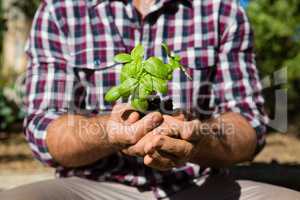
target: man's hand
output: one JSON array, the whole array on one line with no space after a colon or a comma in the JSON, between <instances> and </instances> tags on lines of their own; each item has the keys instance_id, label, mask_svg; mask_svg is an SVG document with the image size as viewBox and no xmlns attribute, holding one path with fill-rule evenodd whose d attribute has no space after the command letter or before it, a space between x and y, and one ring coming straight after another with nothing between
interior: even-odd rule
<instances>
[{"instance_id":1,"label":"man's hand","mask_svg":"<svg viewBox=\"0 0 300 200\"><path fill-rule=\"evenodd\" d=\"M177 139L162 135L153 135L150 141L145 145L144 150L145 154L144 160L144 164L152 168L163 171L171 169L175 167L179 167L189 162L192 156L194 149L194 145L187 141L181 139Z\"/></svg>"},{"instance_id":2,"label":"man's hand","mask_svg":"<svg viewBox=\"0 0 300 200\"><path fill-rule=\"evenodd\" d=\"M144 157L144 164L155 169L163 171L172 169L174 167L178 167L185 164L187 162L189 162L192 156L194 148L193 144L187 141L180 139L173 138L162 134L157 134L155 130L146 135L135 145L123 150L122 152L128 155L133 156L137 156Z\"/></svg>"},{"instance_id":3,"label":"man's hand","mask_svg":"<svg viewBox=\"0 0 300 200\"><path fill-rule=\"evenodd\" d=\"M163 115L164 120L163 123L157 128L146 135L134 145L122 151L124 153L131 156L137 156L144 157L144 163L148 166L160 170L168 170L174 167L177 167L184 164L189 161L193 150L194 145L187 140L195 139L196 135L193 130L196 128L196 124L194 121L190 122L184 121L184 117L181 115L175 116ZM184 137L186 140L181 139Z\"/></svg>"},{"instance_id":4,"label":"man's hand","mask_svg":"<svg viewBox=\"0 0 300 200\"><path fill-rule=\"evenodd\" d=\"M202 166L219 167L223 167L244 161L251 160L254 152L256 141L255 131L250 125L245 118L238 114L234 113L227 113L222 115L218 118L204 123L197 120L189 121L185 121L166 115L163 116L164 120L162 124L144 137L136 144L122 151L127 155L144 156L144 163L149 166L161 170L166 170L185 163L186 162L190 162L198 164Z\"/></svg>"},{"instance_id":5,"label":"man's hand","mask_svg":"<svg viewBox=\"0 0 300 200\"><path fill-rule=\"evenodd\" d=\"M123 150L122 152L127 155L132 156L138 156L143 157L146 155L144 149L145 145L151 141L155 135L162 135L169 136L175 138L179 138L181 130L183 129L184 124L189 124L189 122L185 121L184 120L184 116L183 114L179 114L175 116L164 115L163 118L163 123L158 127L157 128L146 135L141 139L140 139L136 145L133 145Z\"/></svg>"},{"instance_id":6,"label":"man's hand","mask_svg":"<svg viewBox=\"0 0 300 200\"><path fill-rule=\"evenodd\" d=\"M135 143L150 131L159 126L163 119L161 114L157 112L149 114L140 120L139 114L126 104L119 104L121 105L116 105L110 115L101 115L93 117L87 117L79 115L65 115L60 117L52 122L47 129L47 136L46 140L50 153L57 162L66 167L79 167L91 164L114 153L117 153L123 146L136 144Z\"/></svg>"},{"instance_id":7,"label":"man's hand","mask_svg":"<svg viewBox=\"0 0 300 200\"><path fill-rule=\"evenodd\" d=\"M201 137L199 129L200 125L200 121L197 120L193 121L184 121L184 118L180 115L175 117L168 115L163 115L164 121L162 125L157 128L153 131L152 137L149 142L145 143L144 150L145 155L144 160L144 164L155 169L163 171L167 170L184 165L188 162L190 162L192 157L195 150L195 145L188 141L199 141Z\"/></svg>"},{"instance_id":8,"label":"man's hand","mask_svg":"<svg viewBox=\"0 0 300 200\"><path fill-rule=\"evenodd\" d=\"M107 133L109 142L118 149L121 149L129 145L134 145L149 132L158 127L162 123L163 119L162 115L158 112L154 112L147 115L139 120L139 114L132 109L128 104L119 104L114 107L111 113L109 120L107 121L106 128Z\"/></svg>"}]
</instances>

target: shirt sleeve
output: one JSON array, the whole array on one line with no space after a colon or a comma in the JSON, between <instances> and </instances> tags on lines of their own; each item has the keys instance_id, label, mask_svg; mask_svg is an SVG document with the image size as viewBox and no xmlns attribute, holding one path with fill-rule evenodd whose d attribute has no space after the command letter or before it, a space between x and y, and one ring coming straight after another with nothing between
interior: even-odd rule
<instances>
[{"instance_id":1,"label":"shirt sleeve","mask_svg":"<svg viewBox=\"0 0 300 200\"><path fill-rule=\"evenodd\" d=\"M265 141L264 135L266 131L266 126L268 119L263 108L264 100L261 93L262 88L256 67L253 40L253 34L247 17L243 9L233 0L228 1L222 1L220 12L220 20L219 24L220 32L220 46L217 58L217 67L213 87L213 99L214 115L217 116L225 112L235 112L240 114L247 119L250 124L256 130L257 136L257 147L256 154L260 151L264 145Z\"/></svg>"},{"instance_id":2,"label":"shirt sleeve","mask_svg":"<svg viewBox=\"0 0 300 200\"><path fill-rule=\"evenodd\" d=\"M52 13L51 8L47 3L42 2L38 10L34 19L28 43L26 48L26 52L29 58L29 63L26 75L26 93L25 102L26 116L24 122L25 135L36 158L48 165L52 166L56 166L57 164L49 153L46 142L47 128L49 124L60 116L67 112L68 108L68 103L71 99L69 95L71 92L69 83L72 82L67 74L66 59L66 51L67 45L65 44L66 40L63 33L62 33L56 20Z\"/></svg>"}]
</instances>

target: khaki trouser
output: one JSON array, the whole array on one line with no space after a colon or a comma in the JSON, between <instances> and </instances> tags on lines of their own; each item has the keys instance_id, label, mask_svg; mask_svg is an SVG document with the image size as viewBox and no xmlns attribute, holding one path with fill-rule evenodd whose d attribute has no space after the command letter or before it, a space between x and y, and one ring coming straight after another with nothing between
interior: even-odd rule
<instances>
[{"instance_id":1,"label":"khaki trouser","mask_svg":"<svg viewBox=\"0 0 300 200\"><path fill-rule=\"evenodd\" d=\"M152 192L140 192L138 189L120 184L112 183L96 182L79 178L65 178L40 182L20 187L0 193L0 199L3 200L154 200L155 198ZM228 177L219 175L215 175L205 179L203 178L199 179L194 186L192 186L166 199L175 200L247 200L300 200L300 193L295 191L284 188L266 184L243 180L234 180Z\"/></svg>"}]
</instances>

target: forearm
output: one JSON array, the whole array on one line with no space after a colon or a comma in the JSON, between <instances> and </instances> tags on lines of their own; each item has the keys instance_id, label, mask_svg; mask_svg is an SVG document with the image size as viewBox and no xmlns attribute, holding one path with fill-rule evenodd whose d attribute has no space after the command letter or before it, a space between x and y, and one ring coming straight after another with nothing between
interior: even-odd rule
<instances>
[{"instance_id":1,"label":"forearm","mask_svg":"<svg viewBox=\"0 0 300 200\"><path fill-rule=\"evenodd\" d=\"M200 131L203 135L200 141L196 143L193 154L190 161L204 166L219 167L223 167L242 162L251 160L253 158L256 146L256 136L255 131L244 117L236 113L227 113L222 115L218 118L205 123L202 123L200 127Z\"/></svg>"},{"instance_id":2,"label":"forearm","mask_svg":"<svg viewBox=\"0 0 300 200\"><path fill-rule=\"evenodd\" d=\"M47 135L46 142L50 153L57 162L63 166L68 167L78 167L90 164L117 151L109 142L105 128L106 121L108 120L108 116L104 116L90 117L90 118L77 115L65 115L52 122L49 126L47 130Z\"/></svg>"}]
</instances>

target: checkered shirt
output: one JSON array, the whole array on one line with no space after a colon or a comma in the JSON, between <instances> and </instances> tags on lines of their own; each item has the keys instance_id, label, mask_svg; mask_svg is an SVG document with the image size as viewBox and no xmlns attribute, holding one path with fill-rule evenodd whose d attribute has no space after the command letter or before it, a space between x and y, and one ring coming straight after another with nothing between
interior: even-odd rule
<instances>
[{"instance_id":1,"label":"checkered shirt","mask_svg":"<svg viewBox=\"0 0 300 200\"><path fill-rule=\"evenodd\" d=\"M146 48L146 57L155 56L167 59L160 44L164 41L169 45L171 50L182 57L182 63L193 78L192 82L179 70L174 73L174 79L170 82L168 97L172 98L174 107L205 115L207 117L216 117L225 112L234 112L239 113L246 118L256 131L257 135L257 151L263 146L267 119L263 111L263 105L264 101L261 95L261 87L255 62L255 56L253 48L253 36L249 22L244 11L235 0L156 0L155 4L150 7L150 13L142 21L131 0L43 0L35 16L26 52L29 57L29 64L26 77L26 111L27 115L24 123L26 136L33 152L37 159L57 169L57 174L61 177L77 176L99 181L114 181L146 189L153 189L158 199L162 198L182 189L192 183L194 179L212 173L212 169L189 163L182 167L165 172L160 172L145 166L142 159L138 158L114 154L91 165L79 168L65 168L56 163L49 152L45 141L47 127L52 121L65 114L91 114L96 115L111 111L112 105L104 101L104 97L109 88L119 84L121 65L114 62L113 56L121 52L129 52L136 44L140 43Z\"/></svg>"}]
</instances>

